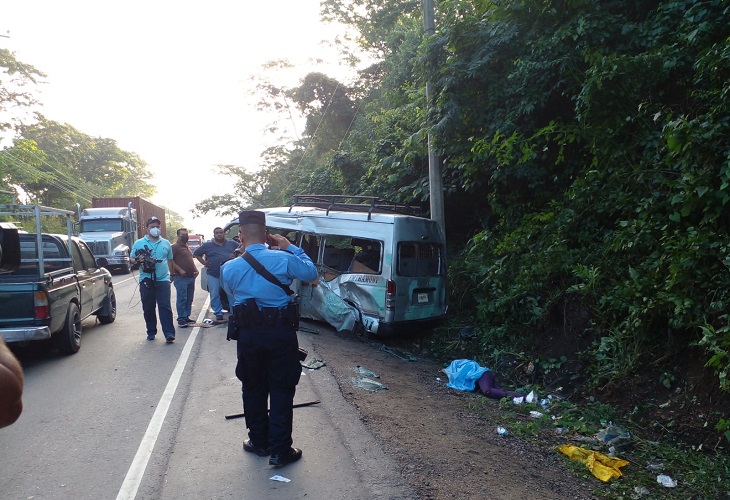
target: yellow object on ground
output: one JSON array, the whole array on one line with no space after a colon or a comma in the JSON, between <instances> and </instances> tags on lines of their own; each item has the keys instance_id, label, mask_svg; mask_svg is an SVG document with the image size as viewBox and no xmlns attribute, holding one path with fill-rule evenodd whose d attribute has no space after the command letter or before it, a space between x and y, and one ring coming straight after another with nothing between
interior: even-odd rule
<instances>
[{"instance_id":1,"label":"yellow object on ground","mask_svg":"<svg viewBox=\"0 0 730 500\"><path fill-rule=\"evenodd\" d=\"M587 450L573 445L566 444L558 447L558 451L568 456L571 460L584 463L595 477L605 482L609 481L612 478L620 478L622 474L619 468L628 464L629 462L625 460L617 458L612 458L597 452L591 450Z\"/></svg>"}]
</instances>

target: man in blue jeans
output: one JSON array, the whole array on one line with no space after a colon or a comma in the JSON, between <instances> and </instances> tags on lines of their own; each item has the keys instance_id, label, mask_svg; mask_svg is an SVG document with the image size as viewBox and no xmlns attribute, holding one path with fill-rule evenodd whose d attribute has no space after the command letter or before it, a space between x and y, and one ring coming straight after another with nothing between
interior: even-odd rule
<instances>
[{"instance_id":1,"label":"man in blue jeans","mask_svg":"<svg viewBox=\"0 0 730 500\"><path fill-rule=\"evenodd\" d=\"M222 305L220 295L221 282L220 279L220 273L221 265L228 260L235 257L234 251L238 248L238 242L226 239L223 228L217 227L214 230L214 238L206 242L195 250L193 254L202 265L206 267L207 277L207 286L210 296L210 305L213 310L217 321L223 321Z\"/></svg>"},{"instance_id":2,"label":"man in blue jeans","mask_svg":"<svg viewBox=\"0 0 730 500\"><path fill-rule=\"evenodd\" d=\"M177 229L177 241L172 245L173 259L173 266L172 281L176 289L176 304L178 328L187 328L189 323L195 323L190 317L192 310L192 303L194 298L195 280L199 273L196 266L192 253L187 243L189 238L188 230L184 228Z\"/></svg>"},{"instance_id":3,"label":"man in blue jeans","mask_svg":"<svg viewBox=\"0 0 730 500\"><path fill-rule=\"evenodd\" d=\"M140 282L139 287L148 340L154 340L157 332L157 317L156 308L159 308L159 316L163 333L168 343L175 342L175 332L171 304L171 289L170 278L173 256L170 242L161 236L161 222L155 215L148 219L146 224L147 234L142 238L135 241L130 252L130 257L134 264L140 266L139 276ZM145 265L146 261L151 265Z\"/></svg>"}]
</instances>

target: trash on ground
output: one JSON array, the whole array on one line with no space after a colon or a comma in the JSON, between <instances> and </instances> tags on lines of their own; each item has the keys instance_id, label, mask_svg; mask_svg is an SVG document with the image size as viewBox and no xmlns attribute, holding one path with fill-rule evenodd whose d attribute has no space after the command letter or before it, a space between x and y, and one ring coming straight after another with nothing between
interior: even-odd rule
<instances>
[{"instance_id":1,"label":"trash on ground","mask_svg":"<svg viewBox=\"0 0 730 500\"><path fill-rule=\"evenodd\" d=\"M538 411L530 411L530 416L534 418L539 418L543 416L544 414Z\"/></svg>"},{"instance_id":2,"label":"trash on ground","mask_svg":"<svg viewBox=\"0 0 730 500\"><path fill-rule=\"evenodd\" d=\"M379 349L390 354L394 355L399 358L408 361L417 361L417 357L405 351L398 349L389 347L382 345Z\"/></svg>"},{"instance_id":3,"label":"trash on ground","mask_svg":"<svg viewBox=\"0 0 730 500\"><path fill-rule=\"evenodd\" d=\"M669 476L661 474L657 476L657 483L661 484L663 486L668 488L672 488L676 487L678 483Z\"/></svg>"},{"instance_id":4,"label":"trash on ground","mask_svg":"<svg viewBox=\"0 0 730 500\"><path fill-rule=\"evenodd\" d=\"M542 408L547 409L551 406L553 396L549 394L546 398L540 399L539 404Z\"/></svg>"},{"instance_id":5,"label":"trash on ground","mask_svg":"<svg viewBox=\"0 0 730 500\"><path fill-rule=\"evenodd\" d=\"M317 369L327 365L326 364L325 361L320 358L312 358L304 362L300 362L303 367L311 369Z\"/></svg>"},{"instance_id":6,"label":"trash on ground","mask_svg":"<svg viewBox=\"0 0 730 500\"><path fill-rule=\"evenodd\" d=\"M212 325L216 322L212 319L207 318L203 320L203 323L206 325Z\"/></svg>"},{"instance_id":7,"label":"trash on ground","mask_svg":"<svg viewBox=\"0 0 730 500\"><path fill-rule=\"evenodd\" d=\"M305 326L304 327L301 323L298 329L299 332L304 332L316 334L318 334L321 332L317 329Z\"/></svg>"},{"instance_id":8,"label":"trash on ground","mask_svg":"<svg viewBox=\"0 0 730 500\"><path fill-rule=\"evenodd\" d=\"M354 386L371 392L377 392L385 390L388 390L388 387L381 383L375 380L368 378L362 378L352 377L351 380Z\"/></svg>"},{"instance_id":9,"label":"trash on ground","mask_svg":"<svg viewBox=\"0 0 730 500\"><path fill-rule=\"evenodd\" d=\"M465 339L470 339L475 337L476 335L476 329L474 326L472 326L461 328L458 334L460 338Z\"/></svg>"},{"instance_id":10,"label":"trash on ground","mask_svg":"<svg viewBox=\"0 0 730 500\"><path fill-rule=\"evenodd\" d=\"M291 480L285 477L279 475L275 475L270 478L270 479L276 481L283 482L289 483Z\"/></svg>"},{"instance_id":11,"label":"trash on ground","mask_svg":"<svg viewBox=\"0 0 730 500\"><path fill-rule=\"evenodd\" d=\"M612 478L618 478L623 475L619 469L622 467L628 465L628 461L617 458L612 458L597 452L591 450L587 450L574 445L565 444L557 447L558 451L569 457L573 461L584 463L594 476L604 482L608 481Z\"/></svg>"},{"instance_id":12,"label":"trash on ground","mask_svg":"<svg viewBox=\"0 0 730 500\"><path fill-rule=\"evenodd\" d=\"M527 396L523 397L514 397L512 402L516 405L527 403L527 404L532 403L536 400L537 397L534 391L531 391Z\"/></svg>"},{"instance_id":13,"label":"trash on ground","mask_svg":"<svg viewBox=\"0 0 730 500\"><path fill-rule=\"evenodd\" d=\"M647 487L643 486L637 486L634 488L634 492L640 496L650 495L650 491Z\"/></svg>"},{"instance_id":14,"label":"trash on ground","mask_svg":"<svg viewBox=\"0 0 730 500\"><path fill-rule=\"evenodd\" d=\"M505 436L509 434L509 430L502 426L498 426L497 429L497 431L498 435L503 436Z\"/></svg>"},{"instance_id":15,"label":"trash on ground","mask_svg":"<svg viewBox=\"0 0 730 500\"><path fill-rule=\"evenodd\" d=\"M608 448L612 448L619 449L631 443L631 434L627 431L619 427L614 425L609 421L605 427L595 434L595 439L604 445Z\"/></svg>"},{"instance_id":16,"label":"trash on ground","mask_svg":"<svg viewBox=\"0 0 730 500\"><path fill-rule=\"evenodd\" d=\"M364 367L360 365L356 365L358 366L354 369L355 372L364 377L373 378L380 378L380 376L379 375Z\"/></svg>"}]
</instances>

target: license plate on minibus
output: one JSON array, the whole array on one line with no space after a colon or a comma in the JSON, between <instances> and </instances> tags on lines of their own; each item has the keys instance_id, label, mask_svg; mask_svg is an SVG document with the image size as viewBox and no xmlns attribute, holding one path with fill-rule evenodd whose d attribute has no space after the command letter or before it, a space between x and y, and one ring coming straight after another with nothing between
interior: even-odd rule
<instances>
[{"instance_id":1,"label":"license plate on minibus","mask_svg":"<svg viewBox=\"0 0 730 500\"><path fill-rule=\"evenodd\" d=\"M428 303L429 301L429 294L427 293L418 293L417 299L419 304L424 303Z\"/></svg>"}]
</instances>

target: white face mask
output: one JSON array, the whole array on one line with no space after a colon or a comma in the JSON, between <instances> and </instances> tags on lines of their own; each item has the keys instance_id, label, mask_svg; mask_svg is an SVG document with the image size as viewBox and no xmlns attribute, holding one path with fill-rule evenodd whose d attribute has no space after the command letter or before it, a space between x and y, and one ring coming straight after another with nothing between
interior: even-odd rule
<instances>
[{"instance_id":1,"label":"white face mask","mask_svg":"<svg viewBox=\"0 0 730 500\"><path fill-rule=\"evenodd\" d=\"M159 237L161 232L160 228L154 227L149 229L149 234L153 237Z\"/></svg>"}]
</instances>

